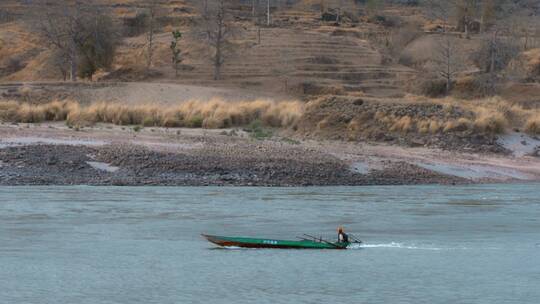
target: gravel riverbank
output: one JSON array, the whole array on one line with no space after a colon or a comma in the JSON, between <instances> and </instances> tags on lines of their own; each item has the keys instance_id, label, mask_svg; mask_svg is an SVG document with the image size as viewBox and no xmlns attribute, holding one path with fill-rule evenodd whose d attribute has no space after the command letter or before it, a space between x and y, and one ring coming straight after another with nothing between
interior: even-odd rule
<instances>
[{"instance_id":1,"label":"gravel riverbank","mask_svg":"<svg viewBox=\"0 0 540 304\"><path fill-rule=\"evenodd\" d=\"M218 130L145 128L136 132L130 128L102 125L82 130L73 130L60 123L39 125L0 125L0 185L145 185L196 186L205 185L266 186L353 185L456 184L490 182L532 181L540 180L540 162L538 158L530 156L515 157L484 154L469 154L425 148L412 148L364 143L349 143L341 141L298 141L276 136L268 140L255 140L240 129L234 132Z\"/></svg>"},{"instance_id":2,"label":"gravel riverbank","mask_svg":"<svg viewBox=\"0 0 540 304\"><path fill-rule=\"evenodd\" d=\"M409 164L401 162L392 163L382 170L373 170L365 174L355 172L344 162L331 156L299 148L289 149L278 148L267 150L257 145L245 145L223 148L205 148L179 153L156 151L141 146L119 145L110 145L99 147L45 144L8 147L0 150L0 185L67 185L76 184L99 185L186 185L289 186L330 185L371 185L445 183L467 183L465 179L440 174Z\"/></svg>"}]
</instances>

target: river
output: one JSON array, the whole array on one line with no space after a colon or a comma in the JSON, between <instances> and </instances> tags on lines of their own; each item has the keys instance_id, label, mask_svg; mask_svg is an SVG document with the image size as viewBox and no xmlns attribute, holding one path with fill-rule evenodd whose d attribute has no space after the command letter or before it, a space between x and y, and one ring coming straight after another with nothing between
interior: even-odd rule
<instances>
[{"instance_id":1,"label":"river","mask_svg":"<svg viewBox=\"0 0 540 304\"><path fill-rule=\"evenodd\" d=\"M266 188L170 187L0 187L0 303L366 303L539 303L540 296L540 184L512 185L361 187ZM365 242L348 250L217 249L201 237L199 233L291 239L304 233L334 237L338 224Z\"/></svg>"}]
</instances>

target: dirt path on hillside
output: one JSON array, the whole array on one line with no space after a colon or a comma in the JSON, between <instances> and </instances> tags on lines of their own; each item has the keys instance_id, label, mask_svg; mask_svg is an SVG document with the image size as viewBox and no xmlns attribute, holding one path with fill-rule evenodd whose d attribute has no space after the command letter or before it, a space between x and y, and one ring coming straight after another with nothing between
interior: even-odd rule
<instances>
[{"instance_id":1,"label":"dirt path on hillside","mask_svg":"<svg viewBox=\"0 0 540 304\"><path fill-rule=\"evenodd\" d=\"M275 186L405 184L450 183L456 184L488 182L540 181L540 159L529 156L506 156L459 153L425 148L410 148L360 143L303 141L299 142L278 137L263 141L251 139L248 134L240 130L168 129L160 128L145 128L137 132L129 127L102 125L75 131L60 123L36 125L0 125L0 184L14 185L23 184L41 184L140 185L144 184L161 185L252 185Z\"/></svg>"},{"instance_id":2,"label":"dirt path on hillside","mask_svg":"<svg viewBox=\"0 0 540 304\"><path fill-rule=\"evenodd\" d=\"M83 103L99 102L100 101L129 103L136 104L146 104L150 103L173 104L192 100L207 101L215 98L226 101L239 101L260 99L281 100L293 99L285 95L268 94L242 89L207 87L169 83L109 82L98 83L86 82L73 83L65 82L25 82L23 83L8 83L0 84L0 98L7 100L11 99L21 101L38 101L45 102L57 99L73 99Z\"/></svg>"}]
</instances>

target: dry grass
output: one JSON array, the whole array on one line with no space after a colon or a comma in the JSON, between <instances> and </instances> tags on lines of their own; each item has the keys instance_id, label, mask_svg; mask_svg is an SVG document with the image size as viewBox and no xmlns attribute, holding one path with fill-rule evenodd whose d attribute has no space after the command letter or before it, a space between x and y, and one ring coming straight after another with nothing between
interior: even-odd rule
<instances>
[{"instance_id":1,"label":"dry grass","mask_svg":"<svg viewBox=\"0 0 540 304\"><path fill-rule=\"evenodd\" d=\"M15 120L19 120L18 114L19 104L18 102L14 101L8 101L4 102L0 102L0 120L4 121Z\"/></svg>"},{"instance_id":2,"label":"dry grass","mask_svg":"<svg viewBox=\"0 0 540 304\"><path fill-rule=\"evenodd\" d=\"M494 135L501 134L511 130L517 130L540 135L540 108L528 108L501 98L491 98L472 100L463 100L454 98L434 99L409 95L403 99L396 100L370 99L366 98L362 99L332 96L320 97L307 103L304 111L298 123L298 132L309 136L313 135L333 139L356 140L369 140L389 142L401 142L408 139L415 143L432 144L450 146L452 141L470 140L473 144L495 139Z\"/></svg>"},{"instance_id":3,"label":"dry grass","mask_svg":"<svg viewBox=\"0 0 540 304\"><path fill-rule=\"evenodd\" d=\"M532 115L539 112L533 109L525 109L521 106L516 104L512 104L505 100L499 97L490 97L492 98L487 98L468 101L461 101L459 102L461 106L475 113L475 119L473 123L473 126L476 131L486 133L499 134L503 133L510 127L521 129L524 129L524 122Z\"/></svg>"},{"instance_id":4,"label":"dry grass","mask_svg":"<svg viewBox=\"0 0 540 304\"><path fill-rule=\"evenodd\" d=\"M530 117L527 121L525 125L525 131L532 134L540 135L540 114L537 113L536 115Z\"/></svg>"},{"instance_id":5,"label":"dry grass","mask_svg":"<svg viewBox=\"0 0 540 304\"><path fill-rule=\"evenodd\" d=\"M349 126L348 134L356 130L368 128L373 118L378 125L391 132L429 134L464 132L480 134L502 134L511 129L518 129L534 134L540 134L540 109L535 108L529 109L518 104L509 102L499 97L494 97L470 100L464 100L451 97L437 99L408 95L405 103L411 105L411 109L420 104L434 104L443 105L438 115L422 116L421 111L416 113L412 110L413 115L397 115L391 112L377 111L373 117L366 117L354 122L354 127ZM455 115L461 112L461 117Z\"/></svg>"},{"instance_id":6,"label":"dry grass","mask_svg":"<svg viewBox=\"0 0 540 304\"><path fill-rule=\"evenodd\" d=\"M83 106L75 101L56 101L39 105L9 101L0 102L0 120L10 122L38 123L48 121L63 121L72 126L88 126L97 123L109 123L119 125L133 125L166 127L223 128L248 125L257 120L264 125L272 127L286 127L297 126L304 113L304 104L296 101L275 102L267 100L259 100L235 102L228 102L218 99L209 101L189 101L174 106L150 104L134 105L100 102ZM460 100L452 98L438 99L416 98L408 96L412 106L405 115L391 110L363 111L347 122L345 138L353 140L362 134L376 130L405 134L409 133L432 134L464 132L490 134L500 134L511 128L523 130L532 134L540 134L540 109L527 109L497 97L477 100ZM325 132L339 126L340 116L329 116L323 117L317 121L316 130ZM438 104L442 105L439 111L426 114L425 110L415 110L414 106L423 103Z\"/></svg>"},{"instance_id":7,"label":"dry grass","mask_svg":"<svg viewBox=\"0 0 540 304\"><path fill-rule=\"evenodd\" d=\"M474 129L480 132L496 134L504 133L509 123L506 117L501 113L495 110L485 109L480 109L477 113L477 115L473 123Z\"/></svg>"},{"instance_id":8,"label":"dry grass","mask_svg":"<svg viewBox=\"0 0 540 304\"><path fill-rule=\"evenodd\" d=\"M0 119L4 121L32 123L38 123L46 121L65 121L69 125L83 126L98 123L110 123L118 125L136 125L170 127L188 127L223 128L246 125L256 120L260 120L264 125L274 127L287 127L293 125L301 115L303 111L303 104L296 101L289 101L275 102L267 100L260 100L236 102L227 102L217 99L205 102L199 101L188 101L177 106L151 105L131 105L101 102L83 106L74 101L55 101L41 105L34 105L27 103L19 103L12 101L0 102Z\"/></svg>"},{"instance_id":9,"label":"dry grass","mask_svg":"<svg viewBox=\"0 0 540 304\"><path fill-rule=\"evenodd\" d=\"M362 123L359 121L355 119L354 119L350 121L347 127L347 139L351 141L357 140L356 139L356 137L358 133L362 130Z\"/></svg>"},{"instance_id":10,"label":"dry grass","mask_svg":"<svg viewBox=\"0 0 540 304\"><path fill-rule=\"evenodd\" d=\"M4 24L0 27L0 41L4 41L0 50L0 66L5 65L8 61L13 60L20 61L21 69L2 75L4 80L17 81L22 80L26 81L39 79L39 74L50 76L55 69L43 69L44 58L42 55L43 46L37 34L31 31L20 22L12 22ZM39 65L36 60L41 61Z\"/></svg>"},{"instance_id":11,"label":"dry grass","mask_svg":"<svg viewBox=\"0 0 540 304\"><path fill-rule=\"evenodd\" d=\"M402 118L396 119L390 129L391 131L395 131L399 132L406 133L412 130L413 128L413 122L410 116L403 116Z\"/></svg>"},{"instance_id":12,"label":"dry grass","mask_svg":"<svg viewBox=\"0 0 540 304\"><path fill-rule=\"evenodd\" d=\"M456 120L451 120L446 122L443 129L444 132L463 132L471 129L472 123L469 119L465 118L460 118Z\"/></svg>"},{"instance_id":13,"label":"dry grass","mask_svg":"<svg viewBox=\"0 0 540 304\"><path fill-rule=\"evenodd\" d=\"M535 48L537 49L532 49L525 52L524 51L524 55L526 60L527 71L530 77L536 77L540 76L540 48Z\"/></svg>"},{"instance_id":14,"label":"dry grass","mask_svg":"<svg viewBox=\"0 0 540 304\"><path fill-rule=\"evenodd\" d=\"M433 103L442 105L444 111L449 111L453 108L460 108L464 111L473 113L473 118L461 122L456 119L443 121L434 121L430 129L430 133L435 133L442 129L443 132L460 131L473 131L478 133L501 134L511 128L522 129L528 132L538 134L534 132L535 128L535 122L539 121L540 113L540 109L534 108L530 109L526 108L519 104L510 102L498 96L486 98L467 100L450 97L439 99L434 99L417 96L409 95L405 97L411 103ZM426 132L427 124L424 120L417 122L419 131Z\"/></svg>"}]
</instances>

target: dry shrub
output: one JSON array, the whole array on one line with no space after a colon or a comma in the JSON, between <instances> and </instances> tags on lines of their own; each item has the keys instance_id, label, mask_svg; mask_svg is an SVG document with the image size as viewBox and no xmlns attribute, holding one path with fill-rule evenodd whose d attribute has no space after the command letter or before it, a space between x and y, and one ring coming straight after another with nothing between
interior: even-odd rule
<instances>
[{"instance_id":1,"label":"dry shrub","mask_svg":"<svg viewBox=\"0 0 540 304\"><path fill-rule=\"evenodd\" d=\"M386 116L386 112L385 114L383 111L377 111L375 114L375 119L380 120L378 121L382 121Z\"/></svg>"},{"instance_id":2,"label":"dry shrub","mask_svg":"<svg viewBox=\"0 0 540 304\"><path fill-rule=\"evenodd\" d=\"M526 62L528 76L531 78L536 78L540 77L540 48L535 48L537 49L532 49L527 51L523 54L525 58Z\"/></svg>"},{"instance_id":3,"label":"dry shrub","mask_svg":"<svg viewBox=\"0 0 540 304\"><path fill-rule=\"evenodd\" d=\"M172 117L179 121L181 116L183 122L192 122L202 118L202 127L209 128L222 128L248 124L253 121L260 119L265 125L275 127L283 127L292 125L298 118L303 110L302 104L298 102L275 102L267 100L259 100L244 102L235 102L231 103L215 99L208 102L191 101L184 103L178 107L176 114L170 112L167 116L167 120L170 121Z\"/></svg>"},{"instance_id":4,"label":"dry shrub","mask_svg":"<svg viewBox=\"0 0 540 304\"><path fill-rule=\"evenodd\" d=\"M354 119L350 121L347 127L347 138L350 140L356 140L357 134L361 131L362 127L362 125L359 120Z\"/></svg>"},{"instance_id":5,"label":"dry shrub","mask_svg":"<svg viewBox=\"0 0 540 304\"><path fill-rule=\"evenodd\" d=\"M396 131L405 133L411 131L413 128L413 123L411 117L407 116L403 116L395 121L395 123L391 126L390 130L392 131Z\"/></svg>"},{"instance_id":6,"label":"dry shrub","mask_svg":"<svg viewBox=\"0 0 540 304\"><path fill-rule=\"evenodd\" d=\"M189 101L174 107L162 105L136 105L130 106L125 104L100 102L84 107L73 101L55 101L41 105L32 105L27 103L19 104L15 102L0 102L0 119L9 121L33 123L47 121L65 121L70 125L76 125L81 126L94 124L100 122L121 125L141 125L148 126L181 127L186 126L190 127L221 128L246 125L256 120L261 120L266 126L277 127L285 127L293 125L303 112L303 104L295 101L288 101L276 102L268 100L262 100L235 102L227 102L217 99L209 101Z\"/></svg>"},{"instance_id":7,"label":"dry shrub","mask_svg":"<svg viewBox=\"0 0 540 304\"><path fill-rule=\"evenodd\" d=\"M327 128L330 124L327 118L324 119L318 122L316 128L317 126L317 130L323 130Z\"/></svg>"},{"instance_id":8,"label":"dry shrub","mask_svg":"<svg viewBox=\"0 0 540 304\"><path fill-rule=\"evenodd\" d=\"M504 115L499 112L492 110L483 109L478 112L473 124L476 131L493 134L499 134L504 132L508 124L508 122Z\"/></svg>"},{"instance_id":9,"label":"dry shrub","mask_svg":"<svg viewBox=\"0 0 540 304\"><path fill-rule=\"evenodd\" d=\"M431 120L429 124L429 131L433 134L437 133L441 130L442 126L441 125L438 121L434 120Z\"/></svg>"},{"instance_id":10,"label":"dry shrub","mask_svg":"<svg viewBox=\"0 0 540 304\"><path fill-rule=\"evenodd\" d=\"M77 104L71 101L53 101L49 103L41 105L34 105L27 103L20 103L13 101L8 101L4 102L0 102L0 118L4 121L31 123L38 123L46 121L62 121L66 120L70 112L72 112Z\"/></svg>"},{"instance_id":11,"label":"dry shrub","mask_svg":"<svg viewBox=\"0 0 540 304\"><path fill-rule=\"evenodd\" d=\"M73 107L77 107L77 103L72 101L53 101L49 103L42 106L41 105L42 109L45 113L45 121L65 121L68 115L73 109Z\"/></svg>"},{"instance_id":12,"label":"dry shrub","mask_svg":"<svg viewBox=\"0 0 540 304\"><path fill-rule=\"evenodd\" d=\"M503 116L507 124L511 125L520 126L533 112L533 110L526 110L521 106L516 104L512 104L498 97L487 99L483 107L476 111L476 112L481 114L483 111L482 109L490 109L495 112Z\"/></svg>"},{"instance_id":13,"label":"dry shrub","mask_svg":"<svg viewBox=\"0 0 540 304\"><path fill-rule=\"evenodd\" d=\"M19 103L15 101L3 101L5 102L0 102L0 120L3 121L18 121L19 119L18 115Z\"/></svg>"},{"instance_id":14,"label":"dry shrub","mask_svg":"<svg viewBox=\"0 0 540 304\"><path fill-rule=\"evenodd\" d=\"M88 113L89 117L92 117L92 121L96 122L98 121L102 121L104 122L112 120L111 112L109 112L108 104L104 102L101 102L92 104L88 107L87 106L86 112Z\"/></svg>"},{"instance_id":15,"label":"dry shrub","mask_svg":"<svg viewBox=\"0 0 540 304\"><path fill-rule=\"evenodd\" d=\"M464 100L451 97L440 99L429 100L425 102L434 102L443 106L443 110L449 113L456 109L460 109L463 113L463 117L471 122L470 125L458 123L456 118L443 122L443 128L445 132L462 130L473 130L477 132L496 134L504 133L508 128L523 129L527 129L527 121L534 121L533 117L540 115L540 109L532 108L525 108L519 104L509 102L501 97L496 96L487 98L468 100Z\"/></svg>"},{"instance_id":16,"label":"dry shrub","mask_svg":"<svg viewBox=\"0 0 540 304\"><path fill-rule=\"evenodd\" d=\"M472 129L472 123L469 119L465 118L460 118L456 120L451 120L446 122L443 131L446 132L461 132L466 131Z\"/></svg>"},{"instance_id":17,"label":"dry shrub","mask_svg":"<svg viewBox=\"0 0 540 304\"><path fill-rule=\"evenodd\" d=\"M418 81L418 88L414 89L422 95L435 98L436 97L440 97L446 95L446 87L447 85L445 80L437 77L433 77L431 78L423 78Z\"/></svg>"},{"instance_id":18,"label":"dry shrub","mask_svg":"<svg viewBox=\"0 0 540 304\"><path fill-rule=\"evenodd\" d=\"M392 114L388 114L383 111L380 111L380 110L376 112L374 117L375 117L376 120L385 125L390 125L390 126L394 124L396 120L396 117Z\"/></svg>"},{"instance_id":19,"label":"dry shrub","mask_svg":"<svg viewBox=\"0 0 540 304\"><path fill-rule=\"evenodd\" d=\"M25 103L21 105L18 109L18 119L20 122L27 123L40 123L44 121L45 121L46 115L45 111L44 106L36 106Z\"/></svg>"},{"instance_id":20,"label":"dry shrub","mask_svg":"<svg viewBox=\"0 0 540 304\"><path fill-rule=\"evenodd\" d=\"M303 111L303 104L296 102L281 102L277 103L273 103L262 116L262 120L269 125L277 127L294 125Z\"/></svg>"},{"instance_id":21,"label":"dry shrub","mask_svg":"<svg viewBox=\"0 0 540 304\"><path fill-rule=\"evenodd\" d=\"M181 112L174 109L168 109L163 112L161 117L160 124L161 126L169 128L182 127L185 125L184 119L184 115Z\"/></svg>"},{"instance_id":22,"label":"dry shrub","mask_svg":"<svg viewBox=\"0 0 540 304\"><path fill-rule=\"evenodd\" d=\"M533 116L528 119L525 125L525 131L531 134L535 134L536 135L540 134L540 114L537 113L537 114Z\"/></svg>"},{"instance_id":23,"label":"dry shrub","mask_svg":"<svg viewBox=\"0 0 540 304\"><path fill-rule=\"evenodd\" d=\"M430 127L431 121L429 120L422 120L417 123L417 128L419 133L424 134L430 133Z\"/></svg>"},{"instance_id":24,"label":"dry shrub","mask_svg":"<svg viewBox=\"0 0 540 304\"><path fill-rule=\"evenodd\" d=\"M66 118L66 124L69 126L87 126L93 124L87 112L83 112L78 104L76 104L71 107L71 109Z\"/></svg>"}]
</instances>

